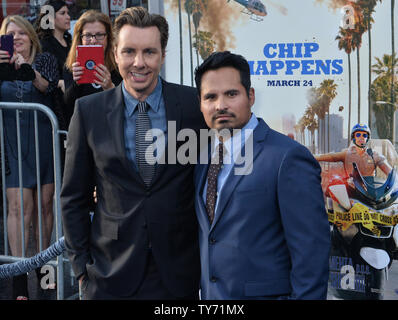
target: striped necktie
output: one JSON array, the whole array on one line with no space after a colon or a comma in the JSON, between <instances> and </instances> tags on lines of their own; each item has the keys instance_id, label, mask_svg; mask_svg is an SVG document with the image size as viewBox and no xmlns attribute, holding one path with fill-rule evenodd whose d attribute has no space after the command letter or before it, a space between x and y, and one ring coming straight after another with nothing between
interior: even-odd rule
<instances>
[{"instance_id":1,"label":"striped necktie","mask_svg":"<svg viewBox=\"0 0 398 320\"><path fill-rule=\"evenodd\" d=\"M155 171L155 164L150 164L146 161L146 154L151 155L147 157L149 159L153 157L154 148L153 147L152 134L150 134L151 140L146 142L145 137L147 133L151 128L151 122L147 112L150 106L145 102L138 102L138 115L136 119L136 159L138 167L138 170L143 180L146 187L150 187Z\"/></svg>"},{"instance_id":2,"label":"striped necktie","mask_svg":"<svg viewBox=\"0 0 398 320\"><path fill-rule=\"evenodd\" d=\"M211 225L214 219L215 210L215 206L217 198L217 183L218 175L223 165L224 144L221 142L217 147L219 152L213 158L210 163L207 175L207 182L208 182L206 194L206 208L209 219Z\"/></svg>"}]
</instances>

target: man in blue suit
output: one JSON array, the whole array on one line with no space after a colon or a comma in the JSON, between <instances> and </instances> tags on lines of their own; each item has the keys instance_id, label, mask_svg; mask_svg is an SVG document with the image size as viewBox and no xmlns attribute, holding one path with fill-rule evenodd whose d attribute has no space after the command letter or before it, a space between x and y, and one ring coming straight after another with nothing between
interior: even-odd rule
<instances>
[{"instance_id":1,"label":"man in blue suit","mask_svg":"<svg viewBox=\"0 0 398 320\"><path fill-rule=\"evenodd\" d=\"M319 165L307 149L293 140L271 129L261 118L257 118L251 111L255 98L255 92L251 87L249 65L243 57L226 51L213 54L196 69L195 79L199 94L201 109L208 126L216 132L209 151L208 164L199 163L195 170L195 207L200 227L199 234L201 261L201 299L325 299L327 294L328 272L328 261L330 246L330 231L322 194Z\"/></svg>"}]
</instances>

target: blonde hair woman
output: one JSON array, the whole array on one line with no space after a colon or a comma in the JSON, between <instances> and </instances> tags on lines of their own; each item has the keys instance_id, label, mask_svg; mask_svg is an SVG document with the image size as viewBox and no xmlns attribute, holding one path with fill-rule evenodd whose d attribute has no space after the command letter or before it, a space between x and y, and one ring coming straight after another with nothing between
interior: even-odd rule
<instances>
[{"instance_id":1,"label":"blonde hair woman","mask_svg":"<svg viewBox=\"0 0 398 320\"><path fill-rule=\"evenodd\" d=\"M108 16L100 12L93 10L88 10L78 20L75 25L72 43L66 62L66 67L70 73L65 73L65 100L68 112L67 121L68 125L74 109L74 103L77 98L112 88L120 83L122 80L117 70L113 52L113 36L111 20ZM83 72L83 68L76 60L76 50L78 45L102 45L104 49L104 65L100 65L97 69L97 78L94 84L83 84L79 85L76 83L80 78Z\"/></svg>"},{"instance_id":2,"label":"blonde hair woman","mask_svg":"<svg viewBox=\"0 0 398 320\"><path fill-rule=\"evenodd\" d=\"M0 62L10 68L12 76L0 74L0 100L12 102L36 102L52 107L52 92L57 86L59 76L55 57L47 53L41 53L40 43L38 37L29 21L20 16L13 15L5 18L0 29L0 35L13 35L14 43L14 54L10 57L8 52L0 49ZM52 131L50 122L45 115L40 112L37 113L38 123L38 135L40 150L40 179L41 185L37 186L34 114L30 111L19 111L20 123L23 196L25 248L27 248L29 237L29 230L32 223L37 227L37 191L40 187L42 197L41 201L42 211L42 241L44 248L48 247L50 243L53 224L53 214L52 205L54 189L54 183L52 155ZM18 163L16 117L15 111L9 110L3 110L4 120L5 151L9 165L9 173L6 177L6 182L8 206L8 235L11 252L14 256L22 256L22 241L19 186L19 170ZM14 298L21 299L27 299L28 295L26 274L14 278ZM36 231L37 244L39 242Z\"/></svg>"}]
</instances>

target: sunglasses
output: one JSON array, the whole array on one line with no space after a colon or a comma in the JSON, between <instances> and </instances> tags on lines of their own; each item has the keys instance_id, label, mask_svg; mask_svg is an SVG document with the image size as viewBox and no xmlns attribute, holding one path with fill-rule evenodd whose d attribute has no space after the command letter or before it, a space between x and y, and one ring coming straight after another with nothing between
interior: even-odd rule
<instances>
[{"instance_id":1,"label":"sunglasses","mask_svg":"<svg viewBox=\"0 0 398 320\"><path fill-rule=\"evenodd\" d=\"M359 137L363 136L361 137L368 138L368 134L367 133L363 133L357 132L355 135L355 137L359 138Z\"/></svg>"}]
</instances>

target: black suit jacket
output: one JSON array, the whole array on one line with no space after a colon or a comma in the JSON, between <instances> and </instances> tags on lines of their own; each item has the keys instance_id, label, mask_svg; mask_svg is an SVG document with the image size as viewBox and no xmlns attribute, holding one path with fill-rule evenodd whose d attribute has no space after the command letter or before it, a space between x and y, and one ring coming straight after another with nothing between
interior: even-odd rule
<instances>
[{"instance_id":1,"label":"black suit jacket","mask_svg":"<svg viewBox=\"0 0 398 320\"><path fill-rule=\"evenodd\" d=\"M198 294L200 271L197 224L194 208L193 164L157 164L156 174L151 187L146 189L142 179L126 155L124 132L124 103L121 85L113 89L78 99L69 129L66 156L66 163L61 198L63 222L66 246L76 277L86 273L91 284L114 296L132 296L143 278L150 246L164 284L177 297ZM196 89L169 83L162 80L167 121L175 121L177 130L188 128L198 131L206 127L199 107ZM93 184L97 185L97 203L91 224L88 212ZM183 143L178 141L177 147Z\"/></svg>"}]
</instances>

